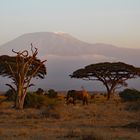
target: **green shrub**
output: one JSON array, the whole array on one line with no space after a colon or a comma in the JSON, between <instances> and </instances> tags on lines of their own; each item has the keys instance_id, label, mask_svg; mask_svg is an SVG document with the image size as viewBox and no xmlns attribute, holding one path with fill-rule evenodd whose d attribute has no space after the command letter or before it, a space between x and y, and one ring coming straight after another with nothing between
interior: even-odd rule
<instances>
[{"instance_id":1,"label":"green shrub","mask_svg":"<svg viewBox=\"0 0 140 140\"><path fill-rule=\"evenodd\" d=\"M135 101L140 100L140 91L139 91L135 89L127 89L123 90L123 91L119 93L119 96L125 101Z\"/></svg>"},{"instance_id":2,"label":"green shrub","mask_svg":"<svg viewBox=\"0 0 140 140\"><path fill-rule=\"evenodd\" d=\"M35 93L27 93L26 98L25 96L25 101L24 105L25 107L29 107L40 108L42 106L56 105L58 103L56 99L51 99L44 95L39 95Z\"/></svg>"},{"instance_id":3,"label":"green shrub","mask_svg":"<svg viewBox=\"0 0 140 140\"><path fill-rule=\"evenodd\" d=\"M52 106L58 104L58 102L59 102L57 98L53 98L56 97L57 97L57 92L56 92L52 90L51 89L48 95L49 96L45 96L45 95L32 92L28 92L25 98L24 107L28 107L39 108L42 106L47 106L51 105ZM16 97L16 95L15 91L14 91L11 89L10 89L5 93L5 97L6 96L8 101L15 101Z\"/></svg>"},{"instance_id":4,"label":"green shrub","mask_svg":"<svg viewBox=\"0 0 140 140\"><path fill-rule=\"evenodd\" d=\"M16 92L14 90L10 89L7 91L6 90L5 96L6 96L8 101L15 101L16 97Z\"/></svg>"},{"instance_id":5,"label":"green shrub","mask_svg":"<svg viewBox=\"0 0 140 140\"><path fill-rule=\"evenodd\" d=\"M140 99L139 101L135 101L130 103L126 105L125 109L128 111L140 111Z\"/></svg>"},{"instance_id":6,"label":"green shrub","mask_svg":"<svg viewBox=\"0 0 140 140\"><path fill-rule=\"evenodd\" d=\"M53 89L49 89L51 90L48 90L47 96L50 98L56 98L58 93Z\"/></svg>"},{"instance_id":7,"label":"green shrub","mask_svg":"<svg viewBox=\"0 0 140 140\"><path fill-rule=\"evenodd\" d=\"M44 93L44 90L42 88L38 88L36 92L36 93L40 95Z\"/></svg>"}]
</instances>

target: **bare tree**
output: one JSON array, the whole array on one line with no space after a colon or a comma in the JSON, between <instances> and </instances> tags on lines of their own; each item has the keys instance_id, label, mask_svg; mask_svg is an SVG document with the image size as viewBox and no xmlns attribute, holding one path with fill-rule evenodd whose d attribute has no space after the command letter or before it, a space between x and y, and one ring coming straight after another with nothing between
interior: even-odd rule
<instances>
[{"instance_id":1,"label":"bare tree","mask_svg":"<svg viewBox=\"0 0 140 140\"><path fill-rule=\"evenodd\" d=\"M28 54L30 53L26 50L17 52L13 50L11 51L17 55L15 56L10 56L4 55L0 56L0 75L5 76L12 79L13 83L16 86L14 87L10 84L6 84L9 86L13 89L15 89L16 93L17 97L16 95L15 107L18 109L23 109L24 105L24 101L27 93L27 89L31 86L32 86L31 82L32 78L37 77L44 79L43 78L45 77L46 73L46 68L44 64L46 61L47 60L42 61L39 59L37 59L38 49L33 47L31 43L31 55Z\"/></svg>"}]
</instances>

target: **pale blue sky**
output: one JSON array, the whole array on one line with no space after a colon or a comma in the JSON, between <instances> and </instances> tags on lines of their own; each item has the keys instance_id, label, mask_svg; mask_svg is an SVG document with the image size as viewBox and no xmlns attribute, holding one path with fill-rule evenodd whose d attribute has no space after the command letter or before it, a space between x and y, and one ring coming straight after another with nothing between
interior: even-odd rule
<instances>
[{"instance_id":1,"label":"pale blue sky","mask_svg":"<svg viewBox=\"0 0 140 140\"><path fill-rule=\"evenodd\" d=\"M25 33L34 32L42 32L50 31L54 32L59 31L66 32L84 41L92 43L96 43L98 42L103 43L107 43L116 45L120 47L127 47L140 48L140 0L0 0L0 45L19 36Z\"/></svg>"}]
</instances>

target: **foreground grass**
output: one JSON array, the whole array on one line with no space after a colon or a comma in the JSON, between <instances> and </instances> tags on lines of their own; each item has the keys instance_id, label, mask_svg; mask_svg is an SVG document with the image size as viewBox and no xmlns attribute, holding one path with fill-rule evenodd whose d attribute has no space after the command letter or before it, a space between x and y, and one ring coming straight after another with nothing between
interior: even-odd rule
<instances>
[{"instance_id":1,"label":"foreground grass","mask_svg":"<svg viewBox=\"0 0 140 140\"><path fill-rule=\"evenodd\" d=\"M3 140L18 140L16 139L25 140L67 140L65 139L72 140L139 140L140 136L140 127L135 125L140 121L140 110L138 109L136 110L132 108L133 103L129 102L125 103L119 101L117 102L113 100L107 101L98 98L98 100L91 100L89 106L82 106L80 102L75 106L72 105L66 106L63 101L55 106L43 106L38 109L27 108L22 111L15 110L11 108L13 102L3 102L0 107L0 139Z\"/></svg>"}]
</instances>

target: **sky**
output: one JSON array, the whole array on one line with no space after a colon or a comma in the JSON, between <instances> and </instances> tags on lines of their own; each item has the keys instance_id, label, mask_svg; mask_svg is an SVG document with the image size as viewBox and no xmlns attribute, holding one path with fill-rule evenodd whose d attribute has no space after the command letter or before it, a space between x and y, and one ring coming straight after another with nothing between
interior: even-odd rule
<instances>
[{"instance_id":1,"label":"sky","mask_svg":"<svg viewBox=\"0 0 140 140\"><path fill-rule=\"evenodd\" d=\"M0 0L0 45L1 45L21 35L26 33L37 32L66 32L79 39L91 43L106 43L115 45L119 47L136 48L140 48L140 0Z\"/></svg>"}]
</instances>

